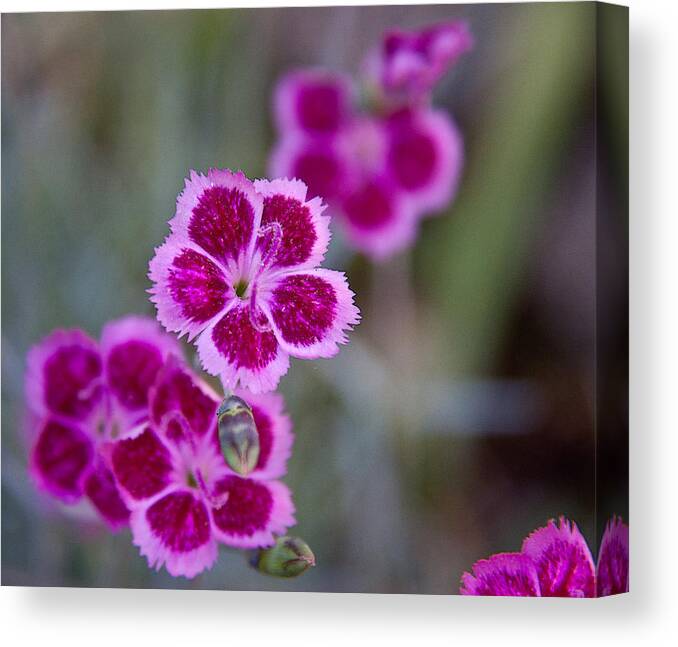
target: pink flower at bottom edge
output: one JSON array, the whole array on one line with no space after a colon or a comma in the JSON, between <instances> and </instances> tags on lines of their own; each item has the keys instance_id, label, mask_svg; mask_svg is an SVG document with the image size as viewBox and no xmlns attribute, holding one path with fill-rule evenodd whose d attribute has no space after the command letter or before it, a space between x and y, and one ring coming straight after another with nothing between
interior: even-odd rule
<instances>
[{"instance_id":1,"label":"pink flower at bottom edge","mask_svg":"<svg viewBox=\"0 0 678 647\"><path fill-rule=\"evenodd\" d=\"M475 563L471 572L462 574L460 594L465 595L525 595L537 597L594 597L614 594L628 591L628 527L618 517L614 517L607 525L600 548L597 569L594 565L588 545L575 524L562 517L557 524L551 519L545 527L537 529L525 539L520 553L501 553Z\"/></svg>"},{"instance_id":2,"label":"pink flower at bottom edge","mask_svg":"<svg viewBox=\"0 0 678 647\"><path fill-rule=\"evenodd\" d=\"M473 567L473 573L464 573L461 582L461 595L498 596L540 597L541 593L539 581L534 563L530 558L520 553L500 553L475 563Z\"/></svg>"},{"instance_id":3,"label":"pink flower at bottom edge","mask_svg":"<svg viewBox=\"0 0 678 647\"><path fill-rule=\"evenodd\" d=\"M629 588L629 528L620 517L614 516L607 524L604 532L599 551L597 567L597 595L601 597L628 592Z\"/></svg>"},{"instance_id":4,"label":"pink flower at bottom edge","mask_svg":"<svg viewBox=\"0 0 678 647\"><path fill-rule=\"evenodd\" d=\"M539 576L541 595L545 597L595 597L595 568L592 556L586 541L575 524L561 516L557 525L553 519L549 521L546 527L535 530L523 542L522 553L532 559Z\"/></svg>"}]
</instances>

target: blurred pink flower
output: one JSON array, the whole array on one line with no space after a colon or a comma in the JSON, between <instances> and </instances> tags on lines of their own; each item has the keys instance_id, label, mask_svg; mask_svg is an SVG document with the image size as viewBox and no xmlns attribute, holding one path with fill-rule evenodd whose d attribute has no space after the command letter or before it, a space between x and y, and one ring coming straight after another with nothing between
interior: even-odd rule
<instances>
[{"instance_id":1,"label":"blurred pink flower","mask_svg":"<svg viewBox=\"0 0 678 647\"><path fill-rule=\"evenodd\" d=\"M256 468L245 478L238 475L229 468L220 452L217 428L218 397L176 361L169 361L159 374L150 396L150 420L134 434L115 442L108 449L111 464L122 495L131 512L130 523L134 541L151 566L158 569L164 565L172 576L191 577L212 566L216 559L218 542L237 548L267 547L274 543L274 534L283 534L295 521L291 494L285 485L276 479L284 474L292 443L291 422L284 412L282 398L276 394L255 396L245 391L237 391L252 407L260 439L260 452Z\"/></svg>"},{"instance_id":2,"label":"blurred pink flower","mask_svg":"<svg viewBox=\"0 0 678 647\"><path fill-rule=\"evenodd\" d=\"M409 47L426 61L426 70L420 71L416 94L400 92L398 101L383 86L379 96L380 104L371 112L361 111L356 104L357 93L346 76L325 69L297 70L281 77L274 94L274 116L280 137L270 155L270 173L274 176L298 177L308 184L310 195L323 198L340 217L350 243L375 260L380 260L413 244L421 218L445 207L454 198L463 164L462 137L447 112L432 109L427 100L431 87L458 56L470 46L468 31L456 24L429 28L414 36L389 34L384 42L389 42L388 70L397 64Z\"/></svg>"},{"instance_id":3,"label":"blurred pink flower","mask_svg":"<svg viewBox=\"0 0 678 647\"><path fill-rule=\"evenodd\" d=\"M161 322L167 329L197 340L198 353L205 371L220 376L226 390L241 386L256 394L273 390L289 367L289 355L309 359L330 357L338 352L338 345L348 342L346 334L360 319L343 273L317 267L323 260L330 238L329 221L320 198L307 199L307 186L299 180L250 181L241 173L211 169L206 176L192 171L177 202L176 216L170 221L171 233L150 262L151 293Z\"/></svg>"},{"instance_id":4,"label":"blurred pink flower","mask_svg":"<svg viewBox=\"0 0 678 647\"><path fill-rule=\"evenodd\" d=\"M471 573L464 573L461 580L461 595L550 597L572 597L576 598L601 596L628 591L628 527L615 517L607 526L601 544L598 565L596 570L588 545L575 524L562 517L557 525L552 519L545 527L537 529L525 539L520 553L500 553L474 563Z\"/></svg>"},{"instance_id":5,"label":"blurred pink flower","mask_svg":"<svg viewBox=\"0 0 678 647\"><path fill-rule=\"evenodd\" d=\"M369 56L366 67L372 80L383 94L392 101L412 103L425 99L438 81L458 59L461 55L471 50L473 46L473 38L465 20L432 25L422 29L413 31L393 30L386 33L378 49Z\"/></svg>"},{"instance_id":6,"label":"blurred pink flower","mask_svg":"<svg viewBox=\"0 0 678 647\"><path fill-rule=\"evenodd\" d=\"M26 400L29 416L29 432L31 443L30 471L39 485L52 495L67 503L75 503L85 495L112 529L126 524L129 513L121 499L112 476L100 453L105 442L124 434L148 416L148 391L161 367L170 354L180 354L175 339L162 332L155 321L142 317L130 316L105 325L99 345L81 330L56 330L29 352L26 379Z\"/></svg>"}]
</instances>

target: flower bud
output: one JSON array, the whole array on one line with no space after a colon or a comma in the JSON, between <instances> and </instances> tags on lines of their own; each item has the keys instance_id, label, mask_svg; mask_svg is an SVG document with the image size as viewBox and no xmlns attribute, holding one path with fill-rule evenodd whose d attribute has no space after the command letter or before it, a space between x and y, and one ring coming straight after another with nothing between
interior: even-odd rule
<instances>
[{"instance_id":1,"label":"flower bud","mask_svg":"<svg viewBox=\"0 0 678 647\"><path fill-rule=\"evenodd\" d=\"M263 574L286 578L296 577L302 574L310 567L315 565L315 557L309 546L301 539L297 537L281 536L276 539L276 543L270 548L261 550L255 555L251 563L256 568Z\"/></svg>"},{"instance_id":2,"label":"flower bud","mask_svg":"<svg viewBox=\"0 0 678 647\"><path fill-rule=\"evenodd\" d=\"M227 464L238 474L246 475L256 467L258 461L260 449L259 436L252 411L248 404L240 397L232 395L224 400L217 411L218 421L218 435L221 452Z\"/></svg>"}]
</instances>

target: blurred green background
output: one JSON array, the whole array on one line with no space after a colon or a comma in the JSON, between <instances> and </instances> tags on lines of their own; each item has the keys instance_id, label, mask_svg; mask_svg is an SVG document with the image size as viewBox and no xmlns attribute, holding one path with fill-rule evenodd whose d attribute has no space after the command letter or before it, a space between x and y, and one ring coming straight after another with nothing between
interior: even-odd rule
<instances>
[{"instance_id":1,"label":"blurred green background","mask_svg":"<svg viewBox=\"0 0 678 647\"><path fill-rule=\"evenodd\" d=\"M517 550L527 532L562 513L577 521L594 550L605 519L614 511L627 517L627 281L626 157L627 83L624 64L626 18L611 13L603 31L601 10L591 3L420 6L2 15L2 584L425 593L456 593L461 572L492 552ZM357 74L363 56L388 27L413 27L456 18L469 20L477 45L438 86L435 103L450 110L465 135L467 162L458 198L446 213L425 222L415 248L378 267L353 254L336 234L326 265L347 271L364 319L336 359L293 364L280 386L295 424L296 442L286 481L293 489L299 523L295 530L313 546L319 566L296 581L276 581L248 569L243 554L225 549L213 570L190 582L150 570L125 531L113 536L39 493L27 476L23 427L23 378L26 350L55 327L82 327L96 337L105 321L129 312L152 314L146 271L154 246L161 242L188 169L241 168L249 177L264 176L273 134L270 111L271 92L278 75L295 66L322 65Z\"/></svg>"}]
</instances>

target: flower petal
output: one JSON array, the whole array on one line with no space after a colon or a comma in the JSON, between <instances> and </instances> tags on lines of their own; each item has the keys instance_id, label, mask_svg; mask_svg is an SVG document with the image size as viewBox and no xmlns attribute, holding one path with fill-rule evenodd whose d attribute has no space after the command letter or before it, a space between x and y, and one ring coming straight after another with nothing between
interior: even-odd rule
<instances>
[{"instance_id":1,"label":"flower petal","mask_svg":"<svg viewBox=\"0 0 678 647\"><path fill-rule=\"evenodd\" d=\"M473 47L473 38L465 21L455 21L446 23L441 23L415 31L409 32L394 30L387 33L384 38L379 52L373 56L370 67L373 79L382 86L383 91L390 97L396 97L409 103L419 101L429 93L435 84L456 61L464 53Z\"/></svg>"},{"instance_id":2,"label":"flower petal","mask_svg":"<svg viewBox=\"0 0 678 647\"><path fill-rule=\"evenodd\" d=\"M338 352L338 345L348 342L346 332L359 321L359 313L353 302L353 293L349 288L343 273L324 269L318 269L305 272L286 273L278 278L261 293L262 307L273 324L276 335L283 349L291 355L304 358L330 357Z\"/></svg>"},{"instance_id":3,"label":"flower petal","mask_svg":"<svg viewBox=\"0 0 678 647\"><path fill-rule=\"evenodd\" d=\"M604 532L599 551L597 570L597 596L600 597L629 592L629 528L620 518L615 516L607 524Z\"/></svg>"},{"instance_id":4,"label":"flower petal","mask_svg":"<svg viewBox=\"0 0 678 647\"><path fill-rule=\"evenodd\" d=\"M129 316L106 324L102 332L101 347L107 386L117 405L127 414L136 414L136 422L140 414L146 416L149 392L161 367L169 355L180 356L180 350L175 338L163 332L155 321L147 317Z\"/></svg>"},{"instance_id":5,"label":"flower petal","mask_svg":"<svg viewBox=\"0 0 678 647\"><path fill-rule=\"evenodd\" d=\"M209 373L221 376L225 389L233 389L239 385L255 393L259 393L273 390L277 385L281 376L285 374L289 367L289 357L280 347L273 332L269 330L258 330L252 323L249 304L238 302L217 322L211 325L198 339L198 352L204 369Z\"/></svg>"},{"instance_id":6,"label":"flower petal","mask_svg":"<svg viewBox=\"0 0 678 647\"><path fill-rule=\"evenodd\" d=\"M595 597L595 576L593 560L588 545L575 524L561 517L557 526L552 519L545 527L537 529L528 536L523 543L522 552L532 559L538 572L541 592L544 597Z\"/></svg>"},{"instance_id":7,"label":"flower petal","mask_svg":"<svg viewBox=\"0 0 678 647\"><path fill-rule=\"evenodd\" d=\"M290 418L284 411L284 399L279 393L271 393L255 395L244 389L237 389L234 394L242 398L251 406L260 441L260 451L256 469L250 473L252 477L269 479L282 477L286 472L286 464L291 454L294 437L292 430L292 422Z\"/></svg>"},{"instance_id":8,"label":"flower petal","mask_svg":"<svg viewBox=\"0 0 678 647\"><path fill-rule=\"evenodd\" d=\"M122 490L122 494L128 504L133 505L135 501L149 498L155 496L169 486L172 481L173 464L170 452L157 435L151 428L147 427L136 436L123 439L115 442L112 449L111 458L112 469L116 479Z\"/></svg>"},{"instance_id":9,"label":"flower petal","mask_svg":"<svg viewBox=\"0 0 678 647\"><path fill-rule=\"evenodd\" d=\"M47 419L41 429L31 455L31 471L40 486L53 495L69 503L75 502L82 496L85 477L91 467L94 456L94 447L89 437L75 425L63 423L53 419Z\"/></svg>"},{"instance_id":10,"label":"flower petal","mask_svg":"<svg viewBox=\"0 0 678 647\"><path fill-rule=\"evenodd\" d=\"M206 177L192 171L183 192L178 198L176 215L170 222L171 230L186 242L190 242L202 249L228 269L235 269L251 253L254 240L254 233L258 230L261 217L262 201L254 189L252 182L241 173L236 173L226 170L210 169Z\"/></svg>"},{"instance_id":11,"label":"flower petal","mask_svg":"<svg viewBox=\"0 0 678 647\"><path fill-rule=\"evenodd\" d=\"M263 547L273 545L275 534L284 534L289 527L295 524L294 508L288 488L279 481L265 481L243 478L233 475L222 479L216 484L215 493L220 494L228 492L228 498L225 504L218 509L211 509L215 527L215 533L218 539L227 545L238 548L250 548Z\"/></svg>"},{"instance_id":12,"label":"flower petal","mask_svg":"<svg viewBox=\"0 0 678 647\"><path fill-rule=\"evenodd\" d=\"M40 415L52 413L64 418L80 421L87 420L98 413L103 402L102 363L97 344L81 330L55 330L39 344L33 347L29 352L26 379L26 403L33 413Z\"/></svg>"},{"instance_id":13,"label":"flower petal","mask_svg":"<svg viewBox=\"0 0 678 647\"><path fill-rule=\"evenodd\" d=\"M473 573L463 573L460 592L463 595L488 596L502 596L541 597L538 577L534 564L530 558L520 553L500 553L479 561L473 565Z\"/></svg>"},{"instance_id":14,"label":"flower petal","mask_svg":"<svg viewBox=\"0 0 678 647\"><path fill-rule=\"evenodd\" d=\"M161 428L167 415L173 412L181 414L197 437L203 436L216 425L216 412L220 399L203 383L199 380L175 358L170 358L159 374L150 396L151 401L150 410L151 420L157 429Z\"/></svg>"},{"instance_id":15,"label":"flower petal","mask_svg":"<svg viewBox=\"0 0 678 647\"><path fill-rule=\"evenodd\" d=\"M293 130L300 130L308 133L319 134L335 133L350 118L353 96L353 86L349 77L321 69L310 69L293 72L283 77L277 85L274 96L274 111L279 130L284 133Z\"/></svg>"},{"instance_id":16,"label":"flower petal","mask_svg":"<svg viewBox=\"0 0 678 647\"><path fill-rule=\"evenodd\" d=\"M140 549L141 554L147 557L149 566L158 570L164 565L171 575L191 578L213 565L217 557L217 546L211 531L209 513L203 501L188 490L176 490L160 498L147 507L141 507L132 511L131 524L134 542Z\"/></svg>"},{"instance_id":17,"label":"flower petal","mask_svg":"<svg viewBox=\"0 0 678 647\"><path fill-rule=\"evenodd\" d=\"M307 201L307 186L300 180L278 179L273 181L263 180L255 181L255 187L264 199L263 211L260 230L263 234L269 229L279 227L279 240L275 240L275 250L266 249L271 247L270 239L274 237L274 230L267 236L260 236L258 244L262 258L271 253L269 268L284 268L304 266L314 267L322 261L330 240L329 217L322 215L325 207L319 197Z\"/></svg>"},{"instance_id":18,"label":"flower petal","mask_svg":"<svg viewBox=\"0 0 678 647\"><path fill-rule=\"evenodd\" d=\"M458 185L463 163L463 147L461 135L452 120L446 112L427 109L401 112L388 121L389 142L387 156L388 171L395 185L414 201L416 211L422 214L429 211L442 209L451 201Z\"/></svg>"},{"instance_id":19,"label":"flower petal","mask_svg":"<svg viewBox=\"0 0 678 647\"><path fill-rule=\"evenodd\" d=\"M308 197L320 197L326 201L331 201L339 197L348 175L348 165L346 157L338 143L332 138L309 138L293 134L285 136L277 143L271 154L270 161L270 171L272 177L290 177L299 178L308 186Z\"/></svg>"},{"instance_id":20,"label":"flower petal","mask_svg":"<svg viewBox=\"0 0 678 647\"><path fill-rule=\"evenodd\" d=\"M150 291L152 300L156 305L159 321L167 330L178 333L180 337L186 333L191 340L208 325L211 320L221 312L235 295L235 291L217 262L182 241L180 236L172 235L157 250L149 266L149 277L154 284Z\"/></svg>"},{"instance_id":21,"label":"flower petal","mask_svg":"<svg viewBox=\"0 0 678 647\"><path fill-rule=\"evenodd\" d=\"M410 245L415 238L417 222L413 207L391 181L382 177L372 177L365 180L345 196L342 202L343 219L349 240L357 248L376 260L380 260Z\"/></svg>"},{"instance_id":22,"label":"flower petal","mask_svg":"<svg viewBox=\"0 0 678 647\"><path fill-rule=\"evenodd\" d=\"M110 470L99 460L94 468L88 475L84 485L85 493L102 516L113 530L126 526L129 521L129 511L123 500Z\"/></svg>"}]
</instances>

